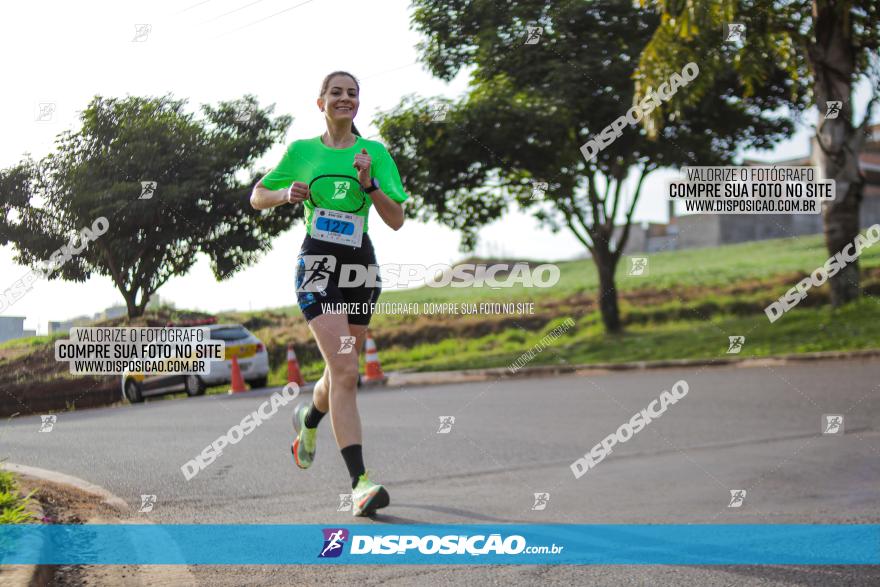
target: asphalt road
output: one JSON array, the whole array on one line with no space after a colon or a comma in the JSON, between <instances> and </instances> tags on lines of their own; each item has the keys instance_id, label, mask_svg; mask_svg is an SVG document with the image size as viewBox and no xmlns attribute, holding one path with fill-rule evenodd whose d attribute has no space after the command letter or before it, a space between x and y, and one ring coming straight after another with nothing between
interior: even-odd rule
<instances>
[{"instance_id":1,"label":"asphalt road","mask_svg":"<svg viewBox=\"0 0 880 587\"><path fill-rule=\"evenodd\" d=\"M359 400L364 432L365 459L372 478L388 487L393 503L371 523L880 523L880 359L765 366L671 369L362 391ZM39 432L39 416L20 417L0 427L0 455L12 462L59 471L102 485L138 510L141 493L158 495L151 519L158 523L353 523L351 512L338 512L339 494L351 491L344 464L333 439L329 415L320 425L316 463L307 471L297 470L288 451L291 438L290 406L262 425L188 482L179 467L259 405L271 391L232 396L214 396L62 413L50 433ZM231 567L193 567L200 584L438 584L750 585L847 585L880 583L878 567L545 566ZM688 395L578 480L568 466L680 379L688 381ZM843 414L845 434L823 435L820 429L823 414ZM748 490L742 508L729 508L730 489ZM541 511L532 511L535 492L550 492L549 506ZM449 433L438 433L441 416L455 416Z\"/></svg>"}]
</instances>

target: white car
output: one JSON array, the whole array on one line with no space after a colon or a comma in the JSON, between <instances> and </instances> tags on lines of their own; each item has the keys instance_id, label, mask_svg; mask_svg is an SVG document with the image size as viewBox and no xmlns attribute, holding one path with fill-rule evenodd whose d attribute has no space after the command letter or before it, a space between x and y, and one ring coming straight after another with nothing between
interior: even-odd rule
<instances>
[{"instance_id":1,"label":"white car","mask_svg":"<svg viewBox=\"0 0 880 587\"><path fill-rule=\"evenodd\" d=\"M139 373L123 373L122 378L122 393L124 398L133 403L142 402L145 397L154 396L185 391L190 396L202 395L207 387L231 382L232 356L236 357L244 380L253 388L266 387L269 370L268 354L264 344L255 335L239 324L209 324L210 338L225 341L225 360L211 362L207 375L159 375L146 377Z\"/></svg>"}]
</instances>

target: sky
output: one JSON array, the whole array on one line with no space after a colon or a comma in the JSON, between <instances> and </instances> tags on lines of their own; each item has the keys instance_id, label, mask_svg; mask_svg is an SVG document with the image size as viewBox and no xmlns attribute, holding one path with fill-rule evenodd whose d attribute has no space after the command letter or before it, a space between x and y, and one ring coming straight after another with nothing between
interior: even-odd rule
<instances>
[{"instance_id":1,"label":"sky","mask_svg":"<svg viewBox=\"0 0 880 587\"><path fill-rule=\"evenodd\" d=\"M172 94L189 99L191 108L254 93L262 105L276 104L276 114L287 113L295 118L284 141L271 149L260 163L267 168L274 166L290 141L319 135L327 128L315 102L324 75L338 69L354 72L361 82L361 106L355 122L364 137L379 139L371 118L375 112L392 108L408 93L457 99L467 90L468 74L464 71L448 84L432 77L417 61L418 33L410 29L410 0L385 0L369 3L346 0L185 0L181 2L31 2L0 4L0 47L3 53L7 90L0 95L0 125L4 130L0 148L0 169L16 164L26 152L38 159L51 152L55 136L63 130L76 128L78 112L96 94L107 96ZM295 304L292 267L306 228L301 223L276 238L272 249L254 264L222 282L215 281L207 259L202 256L188 274L170 279L157 293L179 307L212 312L269 308ZM48 321L95 313L124 301L108 277L94 277L83 283L43 280L0 316L25 316L25 327L45 334ZM477 254L545 260L562 260L584 255L584 248L570 233L541 229L532 217L514 210L481 231ZM434 223L426 224L408 220L399 232L392 231L375 217L369 228L380 263L452 264L461 257L458 233ZM664 184L677 173L669 170L652 173L646 182L635 216L638 221L667 221ZM745 155L769 161L806 155L810 129L804 128L772 151ZM0 290L4 290L28 270L14 262L12 246L0 247ZM40 103L55 104L51 121L35 120ZM139 35L137 25L149 25L148 33Z\"/></svg>"}]
</instances>

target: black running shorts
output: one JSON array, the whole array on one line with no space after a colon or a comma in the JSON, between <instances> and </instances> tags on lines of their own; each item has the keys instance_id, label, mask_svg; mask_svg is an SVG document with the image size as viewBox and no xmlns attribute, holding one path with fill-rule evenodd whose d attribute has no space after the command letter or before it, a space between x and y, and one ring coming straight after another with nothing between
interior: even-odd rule
<instances>
[{"instance_id":1,"label":"black running shorts","mask_svg":"<svg viewBox=\"0 0 880 587\"><path fill-rule=\"evenodd\" d=\"M367 325L371 317L371 304L376 303L381 292L381 283L374 250L368 234L364 233L360 248L317 240L307 234L297 258L296 275L296 288L298 304L306 320L310 321L325 312L326 306L331 313L336 311L329 306L339 307L343 303L348 313L348 324ZM349 279L356 274L367 275L367 283L352 285L340 284L340 275L343 265L359 265L364 269L356 271L346 269Z\"/></svg>"}]
</instances>

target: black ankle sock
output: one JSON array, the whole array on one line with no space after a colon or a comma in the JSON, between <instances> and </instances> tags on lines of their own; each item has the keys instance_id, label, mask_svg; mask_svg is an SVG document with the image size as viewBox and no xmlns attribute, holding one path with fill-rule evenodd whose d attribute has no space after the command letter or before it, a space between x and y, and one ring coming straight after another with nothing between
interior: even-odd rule
<instances>
[{"instance_id":1,"label":"black ankle sock","mask_svg":"<svg viewBox=\"0 0 880 587\"><path fill-rule=\"evenodd\" d=\"M362 445L358 444L354 444L341 449L341 452L352 480L352 490L356 487L359 478L365 471L362 453Z\"/></svg>"},{"instance_id":2,"label":"black ankle sock","mask_svg":"<svg viewBox=\"0 0 880 587\"><path fill-rule=\"evenodd\" d=\"M313 401L305 417L304 425L308 428L316 428L323 417L325 413L320 411L316 406Z\"/></svg>"}]
</instances>

